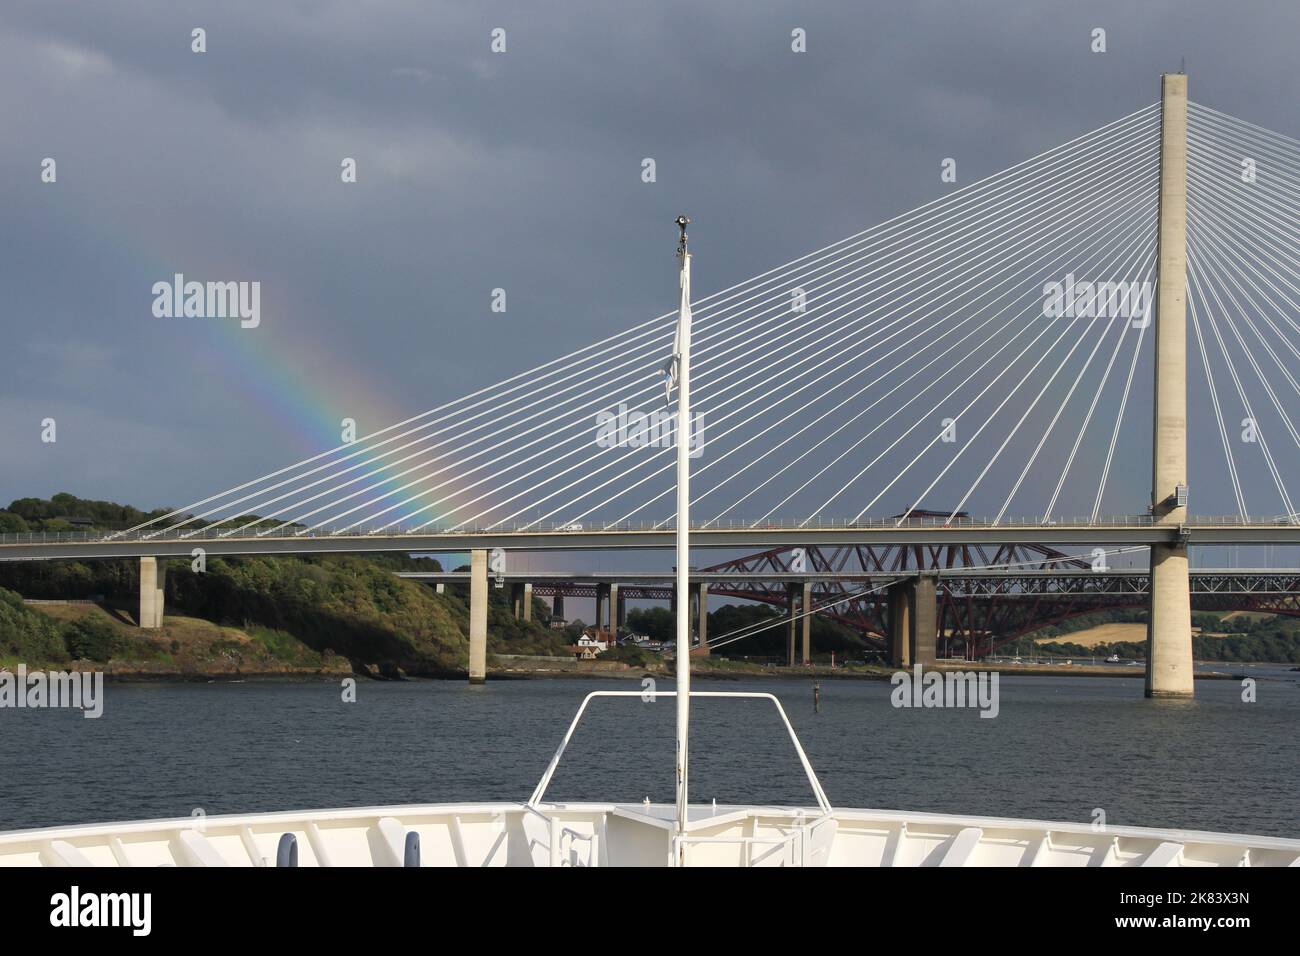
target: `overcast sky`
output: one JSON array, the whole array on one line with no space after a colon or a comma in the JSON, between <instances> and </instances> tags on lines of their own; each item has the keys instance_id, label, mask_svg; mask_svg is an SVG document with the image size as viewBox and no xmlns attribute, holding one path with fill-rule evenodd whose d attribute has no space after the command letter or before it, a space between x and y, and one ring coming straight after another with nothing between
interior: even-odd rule
<instances>
[{"instance_id":1,"label":"overcast sky","mask_svg":"<svg viewBox=\"0 0 1300 956\"><path fill-rule=\"evenodd\" d=\"M1300 3L1279 2L796 2L516 3L356 2L10 2L0 10L0 190L5 373L0 378L0 501L64 491L142 506L180 505L336 444L344 416L368 433L674 307L671 217L690 211L697 295L720 289L936 197L940 159L955 156L968 183L1157 100L1160 74L1187 65L1193 99L1297 137L1300 131L1295 63ZM155 319L150 287L175 275L261 281L261 326ZM340 183L341 158L357 159L358 182ZM490 312L490 291L508 289L507 314ZM42 158L57 159L57 184L40 182ZM791 29L806 29L807 53L791 53ZM40 441L44 418L58 421L57 443ZM641 182L642 158L656 159L657 182ZM1091 31L1106 29L1107 52L1091 53ZM207 53L191 52L192 28L205 29ZM506 30L507 52L490 51L492 29ZM1149 469L1129 468L1141 487Z\"/></svg>"}]
</instances>

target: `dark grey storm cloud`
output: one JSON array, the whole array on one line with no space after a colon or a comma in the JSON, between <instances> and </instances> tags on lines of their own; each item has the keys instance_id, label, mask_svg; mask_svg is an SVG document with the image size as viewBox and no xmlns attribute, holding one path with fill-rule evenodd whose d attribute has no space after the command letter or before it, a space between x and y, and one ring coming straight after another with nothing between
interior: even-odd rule
<instances>
[{"instance_id":1,"label":"dark grey storm cloud","mask_svg":"<svg viewBox=\"0 0 1300 956\"><path fill-rule=\"evenodd\" d=\"M5 371L0 388L0 499L64 491L151 506L184 503L337 443L339 419L354 416L368 432L673 307L672 215L687 209L694 218L697 292L724 287L938 196L940 158L955 156L968 183L1157 100L1160 73L1187 63L1193 98L1276 130L1300 136L1294 63L1300 4L1203 2L699 3L114 2L8 3L0 14L0 185ZM175 274L262 281L261 327L159 322L150 314L150 285ZM493 287L509 290L507 315L488 312ZM359 182L340 185L341 158L357 158ZM57 158L58 185L39 182L40 161ZM59 442L40 443L40 421L59 421ZM489 32L507 30L508 53L490 53ZM658 182L640 182L641 158L656 158ZM1092 28L1107 30L1108 52L1089 52ZM790 31L806 29L808 53L791 54ZM208 53L190 52L192 28L206 29ZM1122 479L1141 489L1145 469L1133 466Z\"/></svg>"}]
</instances>

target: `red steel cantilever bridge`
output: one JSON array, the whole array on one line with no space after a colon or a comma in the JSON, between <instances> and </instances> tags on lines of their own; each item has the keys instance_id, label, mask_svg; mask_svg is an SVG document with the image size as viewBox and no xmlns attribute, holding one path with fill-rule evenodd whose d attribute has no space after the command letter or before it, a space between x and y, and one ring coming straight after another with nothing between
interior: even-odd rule
<instances>
[{"instance_id":1,"label":"red steel cantilever bridge","mask_svg":"<svg viewBox=\"0 0 1300 956\"><path fill-rule=\"evenodd\" d=\"M935 646L942 656L984 657L1027 633L1082 615L1109 609L1147 608L1151 578L1148 570L1107 567L1104 554L1077 556L1044 545L896 544L787 547L773 548L691 571L695 613L707 612L709 599L725 598L756 602L780 609L792 619L805 614L804 601L813 612L847 626L884 654L890 654L889 586L930 573L936 580ZM516 589L516 600L523 600L525 582L531 595L551 598L560 612L565 598L588 598L597 601L597 626L616 629L625 621L625 601L670 601L675 597L666 572L596 572L580 575L537 571L503 574ZM1197 569L1189 572L1193 611L1247 611L1300 617L1300 570ZM467 582L467 573L402 572L407 578Z\"/></svg>"}]
</instances>

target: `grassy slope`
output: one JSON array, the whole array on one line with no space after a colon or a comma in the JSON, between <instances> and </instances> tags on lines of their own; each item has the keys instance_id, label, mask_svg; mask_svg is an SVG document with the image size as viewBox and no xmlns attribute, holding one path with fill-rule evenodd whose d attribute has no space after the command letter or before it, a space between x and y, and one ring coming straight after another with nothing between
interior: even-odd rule
<instances>
[{"instance_id":1,"label":"grassy slope","mask_svg":"<svg viewBox=\"0 0 1300 956\"><path fill-rule=\"evenodd\" d=\"M166 615L163 628L145 631L138 628L129 616L108 607L83 604L54 605L28 608L59 623L91 620L113 629L118 638L112 658L103 668L109 673L168 676L282 674L349 674L352 669L347 659L314 651L288 633L261 627L239 628L219 625L209 621L176 614ZM41 667L58 662L39 662Z\"/></svg>"}]
</instances>

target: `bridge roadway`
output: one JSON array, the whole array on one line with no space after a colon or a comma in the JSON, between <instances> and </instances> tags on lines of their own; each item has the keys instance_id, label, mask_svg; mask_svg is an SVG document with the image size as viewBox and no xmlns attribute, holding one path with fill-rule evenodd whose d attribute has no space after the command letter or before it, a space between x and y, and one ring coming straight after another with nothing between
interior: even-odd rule
<instances>
[{"instance_id":1,"label":"bridge roadway","mask_svg":"<svg viewBox=\"0 0 1300 956\"><path fill-rule=\"evenodd\" d=\"M387 533L280 532L271 534L253 529L172 530L128 537L82 532L9 534L0 536L0 561L153 557L190 557L196 547L209 556L388 552L445 553L499 548L513 551L671 549L675 546L674 529L649 523L643 525L569 530L565 528ZM691 530L693 548L753 550L767 547L869 545L931 546L993 544L1029 544L1110 547L1141 545L1300 545L1300 524L1293 518L1194 518L1178 526L1158 524L1148 516L1123 516L1090 521L1063 520L1054 523L994 522L966 517L950 521L928 518L897 523L893 518L854 524L762 525L710 523Z\"/></svg>"}]
</instances>

